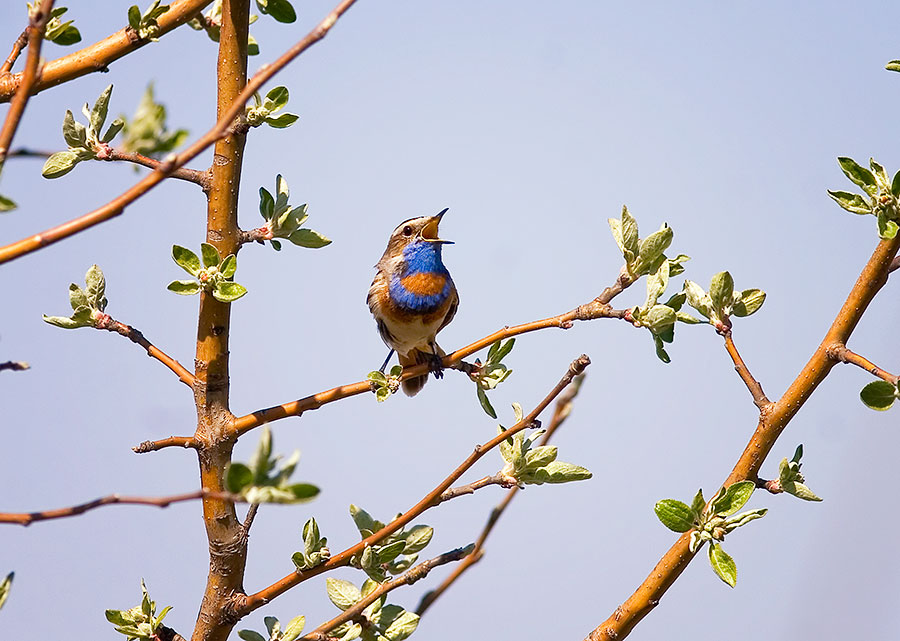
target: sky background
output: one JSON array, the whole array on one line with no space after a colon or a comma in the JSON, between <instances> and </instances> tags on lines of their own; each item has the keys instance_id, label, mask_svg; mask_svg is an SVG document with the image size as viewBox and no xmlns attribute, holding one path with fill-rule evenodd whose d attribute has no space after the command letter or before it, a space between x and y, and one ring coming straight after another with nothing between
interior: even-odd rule
<instances>
[{"instance_id":1,"label":"sky background","mask_svg":"<svg viewBox=\"0 0 900 641\"><path fill-rule=\"evenodd\" d=\"M375 263L398 222L449 207L441 236L457 241L443 253L461 295L460 313L439 339L449 352L502 327L562 313L595 297L616 278L622 260L606 224L627 203L645 236L666 221L676 232L670 253L691 255L684 277L707 287L712 274L728 268L739 288L762 287L769 297L759 314L735 322L734 340L770 398L776 399L809 359L877 242L874 218L849 216L829 200L825 189L851 189L834 159L875 157L892 172L900 166L896 121L900 78L882 67L900 54L900 6L884 3L375 2L360 0L321 42L277 76L300 119L290 130L255 129L248 136L238 219L245 230L260 225L257 191L283 173L296 203L309 203L309 225L335 241L323 250L248 246L240 253L237 279L251 291L233 306L231 348L232 409L238 415L364 378L386 355L364 301ZM486 555L424 616L414 639L582 639L632 593L676 537L656 520L652 505L664 497L688 501L700 486L711 496L728 473L756 426L757 411L711 326L678 326L668 366L657 360L649 333L611 320L522 336L507 361L515 372L491 397L505 425L513 423L510 402L533 408L582 351L594 361L570 419L555 439L561 458L590 468L592 481L529 488L514 501L486 545ZM1 267L0 360L27 360L31 371L0 374L0 510L28 511L65 506L114 492L153 496L191 491L199 484L194 452L174 449L138 456L129 449L143 440L194 432L192 394L167 370L129 342L105 332L65 331L41 322L41 314L68 314L67 286L97 262L107 274L109 311L189 367L193 360L198 299L167 293L166 283L184 275L169 257L173 243L197 249L205 234L205 202L197 186L169 180L114 220ZM757 493L748 506L770 508L766 517L729 536L724 547L738 562L738 586L732 591L711 572L703 552L632 635L637 639L844 639L895 639L900 623L900 547L894 532L898 413L868 411L857 396L870 377L855 367L837 367L786 430L760 474L774 478L779 460L804 443L804 472L822 504ZM366 394L272 425L277 450L304 453L295 478L323 488L316 502L295 507L263 506L252 529L245 588L255 592L290 572L303 521L314 515L335 553L359 540L346 508L354 502L384 521L413 505L497 428L477 404L473 383L451 371L411 400L399 394L382 405ZM142 576L160 606L174 605L166 624L190 634L207 576L207 549L199 503L167 508L109 506L74 519L0 528L0 572L17 571L11 596L0 616L0 637L116 639L102 611L138 604ZM95 74L47 91L31 100L14 144L61 151L61 118L114 83L110 114L132 113L148 81L169 109L169 124L200 136L214 121L215 46L202 34L184 27ZM9 159L0 189L21 207L0 217L0 242L6 244L88 212L117 196L144 174L124 165L86 162L54 182L40 177L41 160ZM493 486L446 504L417 520L437 528L424 558L474 541L503 491ZM890 282L860 325L849 347L896 372L897 288ZM327 14L333 5L313 0L298 5L299 21L286 27L264 16L251 28L262 48L249 70L273 60ZM307 615L308 630L336 614L318 577L287 593L237 626L261 630L263 616ZM87 44L124 26L128 2L67 2ZM0 6L0 41L11 44L25 24L24 1ZM410 608L450 570L446 567L388 599ZM470 481L500 469L500 455L492 452L463 479ZM614 301L620 309L644 301L643 281ZM238 442L235 459L248 460L258 440L254 433ZM362 583L362 573L344 568L331 575ZM48 59L75 50L47 44ZM207 167L209 151L189 165Z\"/></svg>"}]
</instances>

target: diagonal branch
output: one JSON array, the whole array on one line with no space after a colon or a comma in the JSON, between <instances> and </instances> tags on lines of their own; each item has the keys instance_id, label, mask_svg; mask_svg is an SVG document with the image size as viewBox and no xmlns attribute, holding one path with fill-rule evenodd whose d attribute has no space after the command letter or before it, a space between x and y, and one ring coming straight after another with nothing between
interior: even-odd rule
<instances>
[{"instance_id":1,"label":"diagonal branch","mask_svg":"<svg viewBox=\"0 0 900 641\"><path fill-rule=\"evenodd\" d=\"M30 32L30 25L21 33L14 43L11 53L0 67L0 76L9 73L19 56L21 52L28 43Z\"/></svg>"},{"instance_id":2,"label":"diagonal branch","mask_svg":"<svg viewBox=\"0 0 900 641\"><path fill-rule=\"evenodd\" d=\"M333 619L319 626L314 630L300 638L301 641L326 641L328 637L327 633L346 622L351 621L360 616L365 609L384 595L400 587L410 585L426 577L435 567L467 558L472 553L473 545L447 552L418 564L392 580L382 583L374 590L352 606Z\"/></svg>"},{"instance_id":3,"label":"diagonal branch","mask_svg":"<svg viewBox=\"0 0 900 641\"><path fill-rule=\"evenodd\" d=\"M772 403L766 396L761 385L752 375L740 355L733 341L731 328L724 333L725 347L729 355L734 362L735 370L746 385L752 396L754 403L761 412L770 407Z\"/></svg>"},{"instance_id":4,"label":"diagonal branch","mask_svg":"<svg viewBox=\"0 0 900 641\"><path fill-rule=\"evenodd\" d=\"M507 430L482 445L477 445L472 453L445 479L414 506L400 515L380 530L340 553L331 557L324 563L308 570L296 571L254 594L248 595L236 595L233 609L238 617L244 616L264 605L293 587L309 579L331 570L348 564L353 556L361 552L368 546L378 543L392 533L405 526L426 511L439 503L441 495L447 490L486 453L499 445L502 441L531 426L548 405L590 364L590 360L585 354L572 362L564 376L540 403L525 417Z\"/></svg>"},{"instance_id":5,"label":"diagonal branch","mask_svg":"<svg viewBox=\"0 0 900 641\"><path fill-rule=\"evenodd\" d=\"M466 357L492 345L496 341L547 328L570 329L575 321L583 321L605 318L624 319L629 310L615 310L607 303L622 290L615 288L607 288L602 294L589 303L563 314L510 327L508 326L447 355L443 359L443 365L449 369ZM232 425L233 432L238 437L253 429L266 423L292 416L300 416L303 412L318 409L324 405L353 396L371 391L370 381L366 380L337 387L288 403L257 411L235 419ZM405 368L401 376L401 380L429 373L429 365L422 364Z\"/></svg>"},{"instance_id":6,"label":"diagonal branch","mask_svg":"<svg viewBox=\"0 0 900 641\"><path fill-rule=\"evenodd\" d=\"M46 64L42 76L30 93L37 93L48 88L91 73L107 71L109 64L149 43L151 41L139 39L132 29L124 28L104 39ZM199 11L209 4L212 0L176 0L170 4L170 9L158 18L159 29L158 38L190 20ZM0 103L9 101L12 96L24 82L23 73L0 76Z\"/></svg>"},{"instance_id":7,"label":"diagonal branch","mask_svg":"<svg viewBox=\"0 0 900 641\"><path fill-rule=\"evenodd\" d=\"M155 170L159 170L163 166L163 162L135 152L126 152L107 146L97 159L108 161L122 161L129 162ZM173 178L197 184L206 192L210 189L211 172L186 168L182 167L171 172L169 176Z\"/></svg>"},{"instance_id":8,"label":"diagonal branch","mask_svg":"<svg viewBox=\"0 0 900 641\"><path fill-rule=\"evenodd\" d=\"M881 240L857 280L825 337L810 359L778 401L773 404L767 412L762 412L755 432L723 485L727 486L742 480L757 480L757 473L779 436L836 363L828 354L828 349L837 343L845 344L874 297L887 281L892 262L900 249L900 235L892 239ZM638 588L609 618L590 633L588 641L623 639L654 607L695 556L689 549L690 531L681 535Z\"/></svg>"},{"instance_id":9,"label":"diagonal branch","mask_svg":"<svg viewBox=\"0 0 900 641\"><path fill-rule=\"evenodd\" d=\"M80 217L0 248L0 264L33 252L122 214L126 207L161 182L173 172L198 155L208 147L231 133L231 125L243 112L245 103L270 79L304 51L325 37L340 16L354 4L356 0L343 0L334 10L300 41L273 63L262 67L249 81L227 109L222 112L216 124L204 135L179 154L170 156L154 171L122 194L106 204ZM170 9L162 18L174 12ZM2 97L2 82L0 82L0 97Z\"/></svg>"},{"instance_id":10,"label":"diagonal branch","mask_svg":"<svg viewBox=\"0 0 900 641\"><path fill-rule=\"evenodd\" d=\"M498 505L493 508L483 529L475 543L474 548L437 587L425 594L416 610L417 614L421 616L454 582L472 566L479 562L484 554L484 544L501 516L513 499L519 492L519 487L513 486ZM574 380L572 385L565 390L559 397L556 404L554 414L546 431L538 445L545 445L570 414L573 401L578 392L583 381L583 374ZM448 490L445 495L453 490Z\"/></svg>"},{"instance_id":11,"label":"diagonal branch","mask_svg":"<svg viewBox=\"0 0 900 641\"><path fill-rule=\"evenodd\" d=\"M144 505L165 508L174 503L184 502L203 498L212 494L203 490L193 492L161 497L149 497L127 496L113 494L84 503L68 507L38 512L24 513L0 513L0 523L16 524L26 526L35 522L76 516L106 505ZM218 493L218 498L234 502L246 502L241 496L229 493Z\"/></svg>"},{"instance_id":12,"label":"diagonal branch","mask_svg":"<svg viewBox=\"0 0 900 641\"><path fill-rule=\"evenodd\" d=\"M855 365L865 370L874 376L895 385L898 383L898 376L884 370L879 367L864 357L850 350L841 342L831 346L827 350L827 355L832 359L836 361Z\"/></svg>"},{"instance_id":13,"label":"diagonal branch","mask_svg":"<svg viewBox=\"0 0 900 641\"><path fill-rule=\"evenodd\" d=\"M14 95L3 126L0 130L0 169L1 171L19 123L31 94L31 90L41 77L40 62L40 52L46 28L55 0L42 0L38 9L30 14L30 24L28 30L28 37L29 49L25 69L22 73L21 85L19 90Z\"/></svg>"}]
</instances>

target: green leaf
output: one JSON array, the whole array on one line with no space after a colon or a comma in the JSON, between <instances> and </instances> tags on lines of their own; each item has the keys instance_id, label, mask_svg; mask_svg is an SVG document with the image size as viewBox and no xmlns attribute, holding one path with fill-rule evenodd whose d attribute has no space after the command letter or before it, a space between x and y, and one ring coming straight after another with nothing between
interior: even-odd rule
<instances>
[{"instance_id":1,"label":"green leaf","mask_svg":"<svg viewBox=\"0 0 900 641\"><path fill-rule=\"evenodd\" d=\"M68 46L80 42L82 38L78 29L72 25L73 21L69 21L60 25L52 34L47 36L47 39L61 46Z\"/></svg>"},{"instance_id":2,"label":"green leaf","mask_svg":"<svg viewBox=\"0 0 900 641\"><path fill-rule=\"evenodd\" d=\"M888 182L888 176L886 171L883 166L876 161L870 157L870 167L876 179L876 183L887 184Z\"/></svg>"},{"instance_id":3,"label":"green leaf","mask_svg":"<svg viewBox=\"0 0 900 641\"><path fill-rule=\"evenodd\" d=\"M434 533L434 528L424 525L416 525L410 529L405 538L405 546L403 550L403 554L414 554L423 550L430 542Z\"/></svg>"},{"instance_id":4,"label":"green leaf","mask_svg":"<svg viewBox=\"0 0 900 641\"><path fill-rule=\"evenodd\" d=\"M569 463L555 460L548 464L533 471L529 470L522 474L520 480L527 484L535 484L539 485L545 483L557 484L589 479L593 476L590 471L583 467Z\"/></svg>"},{"instance_id":5,"label":"green leaf","mask_svg":"<svg viewBox=\"0 0 900 641\"><path fill-rule=\"evenodd\" d=\"M724 271L713 275L709 291L709 296L715 309L720 312L732 304L734 292L734 282L732 277L728 271Z\"/></svg>"},{"instance_id":6,"label":"green leaf","mask_svg":"<svg viewBox=\"0 0 900 641\"><path fill-rule=\"evenodd\" d=\"M661 522L668 528L673 531L681 533L688 531L694 527L695 514L691 507L680 501L672 499L665 499L659 501L655 504L654 511Z\"/></svg>"},{"instance_id":7,"label":"green leaf","mask_svg":"<svg viewBox=\"0 0 900 641\"><path fill-rule=\"evenodd\" d=\"M128 23L131 28L136 31L140 28L141 22L141 11L137 5L133 5L129 7L127 14L128 18Z\"/></svg>"},{"instance_id":8,"label":"green leaf","mask_svg":"<svg viewBox=\"0 0 900 641\"><path fill-rule=\"evenodd\" d=\"M207 243L201 243L201 250L202 262L204 267L217 267L221 262L221 257L217 249L213 246Z\"/></svg>"},{"instance_id":9,"label":"green leaf","mask_svg":"<svg viewBox=\"0 0 900 641\"><path fill-rule=\"evenodd\" d=\"M728 516L738 511L751 497L755 489L755 485L753 481L746 480L732 484L722 492L714 500L711 507L713 513L722 516Z\"/></svg>"},{"instance_id":10,"label":"green leaf","mask_svg":"<svg viewBox=\"0 0 900 641\"><path fill-rule=\"evenodd\" d=\"M233 254L231 254L222 261L220 268L221 273L225 278L229 278L233 277L236 272L236 256Z\"/></svg>"},{"instance_id":11,"label":"green leaf","mask_svg":"<svg viewBox=\"0 0 900 641\"><path fill-rule=\"evenodd\" d=\"M745 317L751 315L760 309L764 302L766 297L766 293L758 289L748 289L742 291L740 295L740 301L735 303L733 310L734 315L738 317Z\"/></svg>"},{"instance_id":12,"label":"green leaf","mask_svg":"<svg viewBox=\"0 0 900 641\"><path fill-rule=\"evenodd\" d=\"M102 137L101 141L104 143L108 143L112 141L119 132L123 129L125 122L122 118L116 118L110 125L106 132Z\"/></svg>"},{"instance_id":13,"label":"green leaf","mask_svg":"<svg viewBox=\"0 0 900 641\"><path fill-rule=\"evenodd\" d=\"M245 488L251 485L254 480L254 475L251 469L247 465L237 462L232 462L229 466L226 475L226 487L230 493L239 493Z\"/></svg>"},{"instance_id":14,"label":"green leaf","mask_svg":"<svg viewBox=\"0 0 900 641\"><path fill-rule=\"evenodd\" d=\"M684 292L687 298L687 303L693 308L707 318L710 318L712 314L712 300L705 290L696 283L689 280L685 280L684 287Z\"/></svg>"},{"instance_id":15,"label":"green leaf","mask_svg":"<svg viewBox=\"0 0 900 641\"><path fill-rule=\"evenodd\" d=\"M360 590L350 582L344 580L328 577L326 580L326 587L328 596L332 603L342 610L350 608L362 598Z\"/></svg>"},{"instance_id":16,"label":"green leaf","mask_svg":"<svg viewBox=\"0 0 900 641\"><path fill-rule=\"evenodd\" d=\"M656 355L662 362L667 364L671 362L671 359L665 350L663 341L659 335L654 334L653 336L655 347Z\"/></svg>"},{"instance_id":17,"label":"green leaf","mask_svg":"<svg viewBox=\"0 0 900 641\"><path fill-rule=\"evenodd\" d=\"M299 637L303 630L305 625L305 616L300 615L290 620L285 628L281 641L294 641Z\"/></svg>"},{"instance_id":18,"label":"green leaf","mask_svg":"<svg viewBox=\"0 0 900 641\"><path fill-rule=\"evenodd\" d=\"M189 280L174 280L167 287L168 290L180 295L189 295L198 294L201 290L201 286L197 281Z\"/></svg>"},{"instance_id":19,"label":"green leaf","mask_svg":"<svg viewBox=\"0 0 900 641\"><path fill-rule=\"evenodd\" d=\"M655 232L650 235L640 243L639 256L640 262L643 269L649 269L660 257L666 249L670 246L673 239L674 232L671 228L664 224L661 229Z\"/></svg>"},{"instance_id":20,"label":"green leaf","mask_svg":"<svg viewBox=\"0 0 900 641\"><path fill-rule=\"evenodd\" d=\"M859 215L872 214L872 208L865 198L857 194L849 192L837 190L826 190L830 197L841 207L847 211Z\"/></svg>"},{"instance_id":21,"label":"green leaf","mask_svg":"<svg viewBox=\"0 0 900 641\"><path fill-rule=\"evenodd\" d=\"M881 411L885 411L891 408L898 396L898 387L888 382L879 380L868 384L860 391L860 398L865 405L871 409Z\"/></svg>"},{"instance_id":22,"label":"green leaf","mask_svg":"<svg viewBox=\"0 0 900 641\"><path fill-rule=\"evenodd\" d=\"M792 480L781 482L781 486L784 491L803 500L815 502L819 502L824 500L813 492L802 482Z\"/></svg>"},{"instance_id":23,"label":"green leaf","mask_svg":"<svg viewBox=\"0 0 900 641\"><path fill-rule=\"evenodd\" d=\"M900 72L900 60L892 60L884 67L890 71L896 71Z\"/></svg>"},{"instance_id":24,"label":"green leaf","mask_svg":"<svg viewBox=\"0 0 900 641\"><path fill-rule=\"evenodd\" d=\"M636 221L623 204L621 219L621 226L622 240L626 261L630 261L637 257L639 250L638 226ZM630 259L628 255L630 252Z\"/></svg>"},{"instance_id":25,"label":"green leaf","mask_svg":"<svg viewBox=\"0 0 900 641\"><path fill-rule=\"evenodd\" d=\"M697 493L692 501L691 510L695 518L699 519L703 512L704 511L706 502L703 496L702 489L699 489Z\"/></svg>"},{"instance_id":26,"label":"green leaf","mask_svg":"<svg viewBox=\"0 0 900 641\"><path fill-rule=\"evenodd\" d=\"M269 111L270 113L278 110L284 107L289 102L289 90L284 86L278 86L267 92L263 105L263 108Z\"/></svg>"},{"instance_id":27,"label":"green leaf","mask_svg":"<svg viewBox=\"0 0 900 641\"><path fill-rule=\"evenodd\" d=\"M260 199L259 210L264 219L268 221L274 216L274 199L270 192L263 187L260 187L259 192Z\"/></svg>"},{"instance_id":28,"label":"green leaf","mask_svg":"<svg viewBox=\"0 0 900 641\"><path fill-rule=\"evenodd\" d=\"M320 248L329 245L332 241L323 235L310 229L299 229L292 233L287 239L294 244L303 247L314 249Z\"/></svg>"},{"instance_id":29,"label":"green leaf","mask_svg":"<svg viewBox=\"0 0 900 641\"><path fill-rule=\"evenodd\" d=\"M385 564L392 561L403 552L406 544L402 539L381 547L377 549L376 559L378 564Z\"/></svg>"},{"instance_id":30,"label":"green leaf","mask_svg":"<svg viewBox=\"0 0 900 641\"><path fill-rule=\"evenodd\" d=\"M874 176L871 171L861 166L852 159L848 157L839 157L838 162L844 174L854 183L860 187L870 195L875 195L877 192L877 184Z\"/></svg>"},{"instance_id":31,"label":"green leaf","mask_svg":"<svg viewBox=\"0 0 900 641\"><path fill-rule=\"evenodd\" d=\"M292 23L296 21L296 13L291 3L287 0L268 0L267 5L267 9L265 12L257 1L257 3L262 13L267 13L273 17L276 21L283 23Z\"/></svg>"},{"instance_id":32,"label":"green leaf","mask_svg":"<svg viewBox=\"0 0 900 641\"><path fill-rule=\"evenodd\" d=\"M17 208L17 204L12 200L0 194L0 212L6 212L11 211Z\"/></svg>"},{"instance_id":33,"label":"green leaf","mask_svg":"<svg viewBox=\"0 0 900 641\"><path fill-rule=\"evenodd\" d=\"M216 284L213 290L212 294L215 299L224 303L230 303L240 298L246 294L248 290L243 286L237 283L228 281L221 281Z\"/></svg>"},{"instance_id":34,"label":"green leaf","mask_svg":"<svg viewBox=\"0 0 900 641\"><path fill-rule=\"evenodd\" d=\"M105 290L106 284L105 278L100 268L95 264L90 267L86 273L85 279L87 287L86 295L89 307L103 311L106 306Z\"/></svg>"},{"instance_id":35,"label":"green leaf","mask_svg":"<svg viewBox=\"0 0 900 641\"><path fill-rule=\"evenodd\" d=\"M896 197L900 197L900 170L894 176L891 185L891 190L892 194Z\"/></svg>"},{"instance_id":36,"label":"green leaf","mask_svg":"<svg viewBox=\"0 0 900 641\"><path fill-rule=\"evenodd\" d=\"M277 117L267 117L264 122L270 126L277 129L283 129L290 126L299 119L298 115L290 113L284 113Z\"/></svg>"},{"instance_id":37,"label":"green leaf","mask_svg":"<svg viewBox=\"0 0 900 641\"><path fill-rule=\"evenodd\" d=\"M648 326L654 334L662 335L667 329L671 329L674 325L677 319L676 312L668 306L659 304L652 307L647 313L642 322Z\"/></svg>"},{"instance_id":38,"label":"green leaf","mask_svg":"<svg viewBox=\"0 0 900 641\"><path fill-rule=\"evenodd\" d=\"M79 154L69 151L63 151L52 154L46 161L42 169L42 176L49 179L57 178L69 173L81 159Z\"/></svg>"},{"instance_id":39,"label":"green leaf","mask_svg":"<svg viewBox=\"0 0 900 641\"><path fill-rule=\"evenodd\" d=\"M351 504L349 510L352 518L358 530L363 537L367 536L382 528L384 525L376 521L371 517L369 513L355 505Z\"/></svg>"},{"instance_id":40,"label":"green leaf","mask_svg":"<svg viewBox=\"0 0 900 641\"><path fill-rule=\"evenodd\" d=\"M111 83L100 95L94 105L90 113L90 128L91 138L100 139L100 131L107 118L108 110L108 106L113 86Z\"/></svg>"},{"instance_id":41,"label":"green leaf","mask_svg":"<svg viewBox=\"0 0 900 641\"><path fill-rule=\"evenodd\" d=\"M86 146L87 142L86 135L86 128L82 124L75 121L71 110L66 110L63 123L63 134L65 141L69 147L73 147L77 148Z\"/></svg>"},{"instance_id":42,"label":"green leaf","mask_svg":"<svg viewBox=\"0 0 900 641\"><path fill-rule=\"evenodd\" d=\"M296 503L309 501L320 493L320 489L316 486L308 483L299 483L287 486L287 491L293 496L294 500L290 502Z\"/></svg>"},{"instance_id":43,"label":"green leaf","mask_svg":"<svg viewBox=\"0 0 900 641\"><path fill-rule=\"evenodd\" d=\"M889 240L894 238L897 234L900 227L897 222L889 218L888 217L887 213L882 211L878 213L877 218L878 233L881 238Z\"/></svg>"},{"instance_id":44,"label":"green leaf","mask_svg":"<svg viewBox=\"0 0 900 641\"><path fill-rule=\"evenodd\" d=\"M477 397L482 408L491 418L496 419L497 415L488 398L484 390L480 386L476 386L476 391Z\"/></svg>"},{"instance_id":45,"label":"green leaf","mask_svg":"<svg viewBox=\"0 0 900 641\"><path fill-rule=\"evenodd\" d=\"M201 270L201 263L199 258L193 251L181 246L173 245L172 252L173 259L180 267L193 276L198 276Z\"/></svg>"},{"instance_id":46,"label":"green leaf","mask_svg":"<svg viewBox=\"0 0 900 641\"><path fill-rule=\"evenodd\" d=\"M511 338L504 343L501 339L494 343L489 350L487 358L488 362L493 364L500 363L512 350L515 344L515 338Z\"/></svg>"},{"instance_id":47,"label":"green leaf","mask_svg":"<svg viewBox=\"0 0 900 641\"><path fill-rule=\"evenodd\" d=\"M401 641L409 637L416 629L420 619L419 615L408 611L405 611L391 623L384 632L384 636L390 641Z\"/></svg>"},{"instance_id":48,"label":"green leaf","mask_svg":"<svg viewBox=\"0 0 900 641\"><path fill-rule=\"evenodd\" d=\"M90 307L88 296L78 285L72 283L69 287L69 291L70 305L73 310L74 311L81 307Z\"/></svg>"},{"instance_id":49,"label":"green leaf","mask_svg":"<svg viewBox=\"0 0 900 641\"><path fill-rule=\"evenodd\" d=\"M538 468L546 466L556 460L558 452L558 448L554 446L545 446L536 447L525 454L525 462L526 468Z\"/></svg>"},{"instance_id":50,"label":"green leaf","mask_svg":"<svg viewBox=\"0 0 900 641\"><path fill-rule=\"evenodd\" d=\"M711 567L719 578L733 588L736 584L737 574L736 565L731 556L722 549L720 544L713 542L709 548L709 558Z\"/></svg>"},{"instance_id":51,"label":"green leaf","mask_svg":"<svg viewBox=\"0 0 900 641\"><path fill-rule=\"evenodd\" d=\"M245 641L267 641L267 639L257 632L253 630L245 629L238 632L238 636Z\"/></svg>"}]
</instances>

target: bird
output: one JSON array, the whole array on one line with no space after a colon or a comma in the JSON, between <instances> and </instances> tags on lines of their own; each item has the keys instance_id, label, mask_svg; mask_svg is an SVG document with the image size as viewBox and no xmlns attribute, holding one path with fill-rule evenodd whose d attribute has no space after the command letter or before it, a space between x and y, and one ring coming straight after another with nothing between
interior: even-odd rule
<instances>
[{"instance_id":1,"label":"bird","mask_svg":"<svg viewBox=\"0 0 900 641\"><path fill-rule=\"evenodd\" d=\"M381 337L390 350L380 370L382 374L395 351L400 363L403 368L427 362L436 378L442 378L442 358L446 353L436 344L436 335L453 320L460 300L456 287L442 260L442 247L454 242L438 238L438 226L448 207L436 215L412 218L403 222L392 232L383 255L375 266L377 272L367 294L367 304L374 317ZM409 397L417 394L428 380L428 373L402 381L402 389Z\"/></svg>"}]
</instances>

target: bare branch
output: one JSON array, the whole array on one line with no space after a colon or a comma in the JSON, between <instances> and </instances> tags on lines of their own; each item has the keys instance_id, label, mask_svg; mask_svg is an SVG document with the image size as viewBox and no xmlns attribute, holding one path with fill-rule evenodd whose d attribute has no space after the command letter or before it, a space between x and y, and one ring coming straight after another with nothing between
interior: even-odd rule
<instances>
[{"instance_id":1,"label":"bare branch","mask_svg":"<svg viewBox=\"0 0 900 641\"><path fill-rule=\"evenodd\" d=\"M106 145L102 153L98 156L98 160L113 161L122 161L129 162L155 170L159 170L163 166L164 162L133 152L125 152ZM200 185L204 192L208 191L210 187L211 175L210 171L203 171L181 167L169 173L170 177Z\"/></svg>"},{"instance_id":2,"label":"bare branch","mask_svg":"<svg viewBox=\"0 0 900 641\"><path fill-rule=\"evenodd\" d=\"M199 445L193 436L172 436L167 438L154 441L145 441L131 449L136 453L141 454L151 452L170 447L177 447L199 449Z\"/></svg>"},{"instance_id":3,"label":"bare branch","mask_svg":"<svg viewBox=\"0 0 900 641\"><path fill-rule=\"evenodd\" d=\"M740 355L733 341L731 328L723 333L725 341L725 347L729 355L734 362L735 370L748 388L755 404L761 412L772 404L765 394L760 383L753 377Z\"/></svg>"},{"instance_id":4,"label":"bare branch","mask_svg":"<svg viewBox=\"0 0 900 641\"><path fill-rule=\"evenodd\" d=\"M19 56L21 52L28 43L30 26L21 33L14 43L11 52L0 68L0 76L9 73Z\"/></svg>"},{"instance_id":5,"label":"bare branch","mask_svg":"<svg viewBox=\"0 0 900 641\"><path fill-rule=\"evenodd\" d=\"M874 376L895 385L898 383L898 376L884 370L880 368L864 357L850 350L843 343L838 343L828 348L827 355L832 359L839 362L852 364L865 370Z\"/></svg>"}]
</instances>

